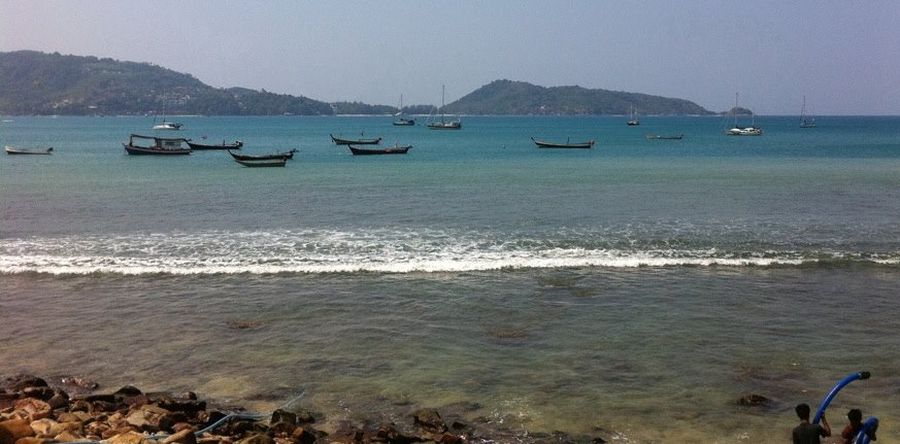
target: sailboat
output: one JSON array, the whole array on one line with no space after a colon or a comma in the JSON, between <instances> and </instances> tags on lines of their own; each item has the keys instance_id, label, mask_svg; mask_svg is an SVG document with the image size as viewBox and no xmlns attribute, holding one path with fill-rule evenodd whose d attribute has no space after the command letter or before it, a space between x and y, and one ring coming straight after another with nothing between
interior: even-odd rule
<instances>
[{"instance_id":1,"label":"sailboat","mask_svg":"<svg viewBox=\"0 0 900 444\"><path fill-rule=\"evenodd\" d=\"M163 108L163 118L161 123L157 124L156 125L154 117L154 126L151 128L154 130L181 130L183 123L171 122L166 121L166 103L164 99Z\"/></svg>"},{"instance_id":2,"label":"sailboat","mask_svg":"<svg viewBox=\"0 0 900 444\"><path fill-rule=\"evenodd\" d=\"M800 121L800 128L812 128L816 127L816 123L814 118L809 118L811 117L806 116L806 100L804 94L803 99L803 103L801 108Z\"/></svg>"},{"instance_id":3,"label":"sailboat","mask_svg":"<svg viewBox=\"0 0 900 444\"><path fill-rule=\"evenodd\" d=\"M762 135L762 129L753 124L748 127L744 127L738 126L737 121L738 99L738 93L735 93L735 105L732 111L734 118L734 124L732 128L726 131L726 135L733 136L758 136ZM755 123L755 116L754 121Z\"/></svg>"},{"instance_id":4,"label":"sailboat","mask_svg":"<svg viewBox=\"0 0 900 444\"><path fill-rule=\"evenodd\" d=\"M398 118L392 122L394 126L414 126L416 122L415 123L415 119L405 118L403 114L403 96L401 93L399 106L398 111L394 116Z\"/></svg>"},{"instance_id":5,"label":"sailboat","mask_svg":"<svg viewBox=\"0 0 900 444\"><path fill-rule=\"evenodd\" d=\"M461 122L458 118L454 120L446 121L444 113L445 90L445 86L442 84L442 104L440 110L441 114L440 118L440 122L438 122L433 119L433 114L430 118L430 122L426 125L431 129L442 129L457 130L461 129Z\"/></svg>"},{"instance_id":6,"label":"sailboat","mask_svg":"<svg viewBox=\"0 0 900 444\"><path fill-rule=\"evenodd\" d=\"M630 126L636 126L640 125L640 120L636 117L635 113L635 109L633 105L631 108L631 116L630 120L627 121L627 125Z\"/></svg>"}]
</instances>

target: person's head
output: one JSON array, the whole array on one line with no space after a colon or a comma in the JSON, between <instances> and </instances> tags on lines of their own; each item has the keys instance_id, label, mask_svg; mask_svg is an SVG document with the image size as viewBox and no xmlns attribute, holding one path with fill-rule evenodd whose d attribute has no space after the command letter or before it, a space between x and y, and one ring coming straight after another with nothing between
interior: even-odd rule
<instances>
[{"instance_id":1,"label":"person's head","mask_svg":"<svg viewBox=\"0 0 900 444\"><path fill-rule=\"evenodd\" d=\"M804 403L796 405L795 410L798 416L802 420L809 420L810 410L809 404Z\"/></svg>"},{"instance_id":2,"label":"person's head","mask_svg":"<svg viewBox=\"0 0 900 444\"><path fill-rule=\"evenodd\" d=\"M861 423L862 419L862 414L860 409L852 409L848 412L847 416L851 424L856 425Z\"/></svg>"}]
</instances>

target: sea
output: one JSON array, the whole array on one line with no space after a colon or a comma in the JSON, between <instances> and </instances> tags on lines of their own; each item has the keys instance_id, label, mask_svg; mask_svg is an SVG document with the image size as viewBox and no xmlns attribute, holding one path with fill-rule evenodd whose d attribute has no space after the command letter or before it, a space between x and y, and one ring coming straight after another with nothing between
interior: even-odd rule
<instances>
[{"instance_id":1,"label":"sea","mask_svg":"<svg viewBox=\"0 0 900 444\"><path fill-rule=\"evenodd\" d=\"M183 131L163 133L211 143L241 140L248 155L299 149L285 168L245 168L220 151L197 151L188 156L128 156L122 146L130 134L152 134L153 117L2 117L0 144L18 147L54 146L52 156L0 156L0 374L75 375L97 380L109 391L129 383L146 390L195 390L201 397L266 412L289 400L327 420L408 422L409 411L425 407L504 430L518 442L534 442L555 432L622 443L787 443L800 401L816 407L838 379L861 370L873 376L844 387L826 412L836 432L844 426L849 407L880 419L879 442L900 441L900 136L900 117L817 117L817 128L802 129L796 116L757 117L761 137L725 137L723 117L642 117L640 126L628 127L624 116L463 117L459 132L391 126L392 117L179 117ZM407 155L355 157L328 136L383 137L382 145L413 144ZM530 137L558 142L596 140L593 149L538 149ZM682 140L649 140L650 134L683 136ZM765 397L758 405L741 404L750 394Z\"/></svg>"}]
</instances>

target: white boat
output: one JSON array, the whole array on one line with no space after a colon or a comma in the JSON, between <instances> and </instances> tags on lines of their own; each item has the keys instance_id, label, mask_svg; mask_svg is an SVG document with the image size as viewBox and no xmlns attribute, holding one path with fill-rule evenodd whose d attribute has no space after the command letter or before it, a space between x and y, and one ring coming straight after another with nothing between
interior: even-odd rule
<instances>
[{"instance_id":1,"label":"white boat","mask_svg":"<svg viewBox=\"0 0 900 444\"><path fill-rule=\"evenodd\" d=\"M399 106L398 111L394 116L398 118L392 122L394 126L414 126L416 122L415 123L415 119L405 118L403 112L403 97L401 93Z\"/></svg>"},{"instance_id":2,"label":"white boat","mask_svg":"<svg viewBox=\"0 0 900 444\"><path fill-rule=\"evenodd\" d=\"M800 121L800 128L812 128L816 127L815 118L808 117L806 114L806 100L804 94L803 99L803 103L801 108Z\"/></svg>"},{"instance_id":3,"label":"white boat","mask_svg":"<svg viewBox=\"0 0 900 444\"><path fill-rule=\"evenodd\" d=\"M738 99L738 93L735 94L735 105L732 111L734 118L734 126L726 131L726 135L733 136L762 136L762 129L756 126L755 125L755 117L753 117L754 123L747 127L743 127L739 126L737 121Z\"/></svg>"},{"instance_id":4,"label":"white boat","mask_svg":"<svg viewBox=\"0 0 900 444\"><path fill-rule=\"evenodd\" d=\"M9 155L50 155L53 151L53 147L41 148L17 148L10 146L5 146L5 152Z\"/></svg>"},{"instance_id":5,"label":"white boat","mask_svg":"<svg viewBox=\"0 0 900 444\"><path fill-rule=\"evenodd\" d=\"M631 108L631 115L630 120L627 121L627 125L630 126L636 126L640 125L640 120L636 117L634 105Z\"/></svg>"},{"instance_id":6,"label":"white boat","mask_svg":"<svg viewBox=\"0 0 900 444\"><path fill-rule=\"evenodd\" d=\"M180 130L184 124L173 122L168 122L164 119L161 123L157 124L152 127L153 130Z\"/></svg>"},{"instance_id":7,"label":"white boat","mask_svg":"<svg viewBox=\"0 0 900 444\"><path fill-rule=\"evenodd\" d=\"M445 86L442 84L442 104L440 110L440 122L436 121L433 114L429 118L429 122L426 126L430 129L441 130L441 129L450 130L456 130L461 129L461 122L458 117L456 119L447 121L443 112L445 97Z\"/></svg>"}]
</instances>

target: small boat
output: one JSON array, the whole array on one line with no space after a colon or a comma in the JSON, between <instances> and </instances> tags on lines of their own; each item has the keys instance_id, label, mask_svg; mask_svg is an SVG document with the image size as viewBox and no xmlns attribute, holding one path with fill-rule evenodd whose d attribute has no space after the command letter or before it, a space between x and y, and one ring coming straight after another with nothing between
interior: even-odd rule
<instances>
[{"instance_id":1,"label":"small boat","mask_svg":"<svg viewBox=\"0 0 900 444\"><path fill-rule=\"evenodd\" d=\"M157 124L152 127L153 130L180 130L184 124L173 122L168 122L164 120L159 124Z\"/></svg>"},{"instance_id":2,"label":"small boat","mask_svg":"<svg viewBox=\"0 0 900 444\"><path fill-rule=\"evenodd\" d=\"M286 165L287 157L281 157L279 158L270 159L254 160L241 160L235 159L235 163L236 162L246 167L283 167Z\"/></svg>"},{"instance_id":3,"label":"small boat","mask_svg":"<svg viewBox=\"0 0 900 444\"><path fill-rule=\"evenodd\" d=\"M684 136L683 134L671 135L663 135L647 134L645 137L649 140L681 140Z\"/></svg>"},{"instance_id":4,"label":"small boat","mask_svg":"<svg viewBox=\"0 0 900 444\"><path fill-rule=\"evenodd\" d=\"M131 155L187 155L191 153L190 147L185 148L182 144L188 141L183 138L165 138L145 136L131 134L128 143L123 143L126 152ZM140 146L135 144L135 140L152 140L153 144L149 146Z\"/></svg>"},{"instance_id":5,"label":"small boat","mask_svg":"<svg viewBox=\"0 0 900 444\"><path fill-rule=\"evenodd\" d=\"M540 148L565 148L586 149L590 149L594 145L595 141L591 140L583 142L570 143L568 139L566 143L559 143L549 142L541 140L536 139L532 137L533 142Z\"/></svg>"},{"instance_id":6,"label":"small boat","mask_svg":"<svg viewBox=\"0 0 900 444\"><path fill-rule=\"evenodd\" d=\"M391 123L395 126L413 126L416 124L415 119L411 119L403 117L403 97L401 93L399 106L398 111L394 116L398 118Z\"/></svg>"},{"instance_id":7,"label":"small boat","mask_svg":"<svg viewBox=\"0 0 900 444\"><path fill-rule=\"evenodd\" d=\"M350 145L347 145L353 155L369 155L406 154L411 147L413 146L409 145L403 145L405 146L396 145L392 147L388 147L379 149L371 149L361 148Z\"/></svg>"},{"instance_id":8,"label":"small boat","mask_svg":"<svg viewBox=\"0 0 900 444\"><path fill-rule=\"evenodd\" d=\"M440 130L457 130L461 129L461 122L458 118L449 121L445 120L444 110L445 94L445 86L442 84L442 104L440 110L440 122L434 120L433 113L427 126L429 129Z\"/></svg>"},{"instance_id":9,"label":"small boat","mask_svg":"<svg viewBox=\"0 0 900 444\"><path fill-rule=\"evenodd\" d=\"M5 150L8 155L50 155L53 151L53 147L43 148L32 148L28 149L22 148L16 148L9 146L5 146Z\"/></svg>"},{"instance_id":10,"label":"small boat","mask_svg":"<svg viewBox=\"0 0 900 444\"><path fill-rule=\"evenodd\" d=\"M244 142L237 140L231 143L227 143L223 140L222 144L205 144L195 143L188 141L187 143L189 147L193 150L238 150L242 148Z\"/></svg>"},{"instance_id":11,"label":"small boat","mask_svg":"<svg viewBox=\"0 0 900 444\"><path fill-rule=\"evenodd\" d=\"M631 108L631 116L630 120L627 121L627 125L630 126L636 126L640 125L640 120L636 117L635 113L635 109L633 105Z\"/></svg>"},{"instance_id":12,"label":"small boat","mask_svg":"<svg viewBox=\"0 0 900 444\"><path fill-rule=\"evenodd\" d=\"M816 126L815 118L808 117L806 114L806 100L804 94L803 101L801 109L800 120L800 128L815 128Z\"/></svg>"},{"instance_id":13,"label":"small boat","mask_svg":"<svg viewBox=\"0 0 900 444\"><path fill-rule=\"evenodd\" d=\"M738 96L738 92L735 95L735 106L732 113L734 116L734 123L733 127L727 130L725 135L734 136L762 136L762 129L758 127L754 124L748 127L742 127L737 125ZM754 117L754 123L755 121L755 115Z\"/></svg>"},{"instance_id":14,"label":"small boat","mask_svg":"<svg viewBox=\"0 0 900 444\"><path fill-rule=\"evenodd\" d=\"M293 149L286 152L270 154L266 155L246 155L238 154L234 153L229 150L228 152L235 160L240 161L262 161L267 160L288 159L292 159L293 155L298 150Z\"/></svg>"},{"instance_id":15,"label":"small boat","mask_svg":"<svg viewBox=\"0 0 900 444\"><path fill-rule=\"evenodd\" d=\"M330 134L333 141L336 145L351 145L349 144L358 145L370 145L379 144L382 139L381 137L368 139L345 139L336 137L332 134Z\"/></svg>"}]
</instances>

